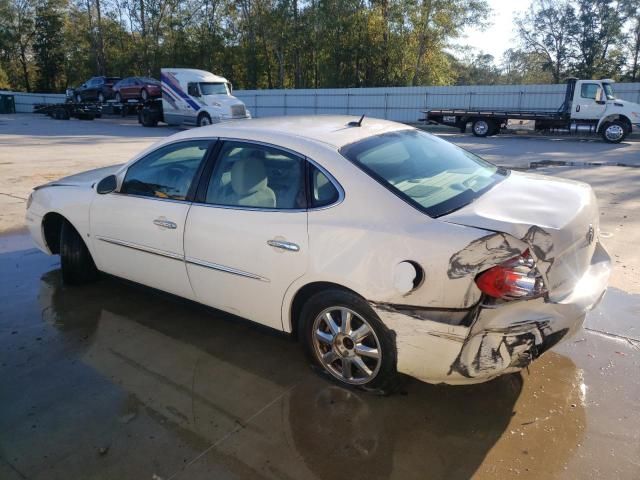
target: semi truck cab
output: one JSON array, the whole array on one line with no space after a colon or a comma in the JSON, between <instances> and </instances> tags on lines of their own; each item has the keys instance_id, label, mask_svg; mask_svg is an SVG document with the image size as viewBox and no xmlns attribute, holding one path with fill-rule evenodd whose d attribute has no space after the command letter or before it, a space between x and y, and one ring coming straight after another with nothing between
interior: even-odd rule
<instances>
[{"instance_id":1,"label":"semi truck cab","mask_svg":"<svg viewBox=\"0 0 640 480\"><path fill-rule=\"evenodd\" d=\"M202 70L179 68L161 68L162 101L162 111L165 122L171 125L194 125L201 126L228 120L252 118L243 102L232 95L232 85L226 78Z\"/></svg>"}]
</instances>

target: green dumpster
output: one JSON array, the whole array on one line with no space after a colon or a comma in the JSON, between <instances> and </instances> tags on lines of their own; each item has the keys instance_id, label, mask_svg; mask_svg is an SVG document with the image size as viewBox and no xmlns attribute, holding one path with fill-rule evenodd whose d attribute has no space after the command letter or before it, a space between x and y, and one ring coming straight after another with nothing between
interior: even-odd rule
<instances>
[{"instance_id":1,"label":"green dumpster","mask_svg":"<svg viewBox=\"0 0 640 480\"><path fill-rule=\"evenodd\" d=\"M0 94L0 114L5 114L16 113L15 106L15 100L13 94Z\"/></svg>"}]
</instances>

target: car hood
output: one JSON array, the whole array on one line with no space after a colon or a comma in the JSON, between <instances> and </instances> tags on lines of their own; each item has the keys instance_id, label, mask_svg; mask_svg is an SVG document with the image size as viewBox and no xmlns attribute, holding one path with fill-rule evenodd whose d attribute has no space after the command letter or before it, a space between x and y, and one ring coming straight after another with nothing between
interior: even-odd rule
<instances>
[{"instance_id":1,"label":"car hood","mask_svg":"<svg viewBox=\"0 0 640 480\"><path fill-rule=\"evenodd\" d=\"M595 194L589 185L579 182L526 173L512 172L509 176L485 194L472 203L439 219L451 223L507 234L525 243L538 261L539 268L547 279L548 288L552 295L559 298L568 294L589 265L597 242L599 217Z\"/></svg>"},{"instance_id":2,"label":"car hood","mask_svg":"<svg viewBox=\"0 0 640 480\"><path fill-rule=\"evenodd\" d=\"M37 187L37 189L53 186L85 186L90 187L95 183L112 174L114 174L123 166L121 164L90 170L62 178Z\"/></svg>"}]
</instances>

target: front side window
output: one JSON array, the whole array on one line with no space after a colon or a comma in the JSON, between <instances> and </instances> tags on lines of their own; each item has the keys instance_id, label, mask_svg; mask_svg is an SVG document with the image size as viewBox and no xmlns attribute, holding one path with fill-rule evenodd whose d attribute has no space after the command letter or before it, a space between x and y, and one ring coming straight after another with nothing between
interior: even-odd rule
<instances>
[{"instance_id":1,"label":"front side window","mask_svg":"<svg viewBox=\"0 0 640 480\"><path fill-rule=\"evenodd\" d=\"M226 83L201 82L199 84L202 95L226 95L230 92L228 92Z\"/></svg>"},{"instance_id":2,"label":"front side window","mask_svg":"<svg viewBox=\"0 0 640 480\"><path fill-rule=\"evenodd\" d=\"M452 144L436 137L417 130L412 129L373 136L342 148L341 154L358 166L376 180L406 201L433 217L440 216L462 207L481 195L504 178L507 172Z\"/></svg>"},{"instance_id":3,"label":"front side window","mask_svg":"<svg viewBox=\"0 0 640 480\"><path fill-rule=\"evenodd\" d=\"M219 156L209 182L205 203L217 205L269 209L301 209L306 208L304 181L305 171L304 160L292 154L274 148L241 142L225 142Z\"/></svg>"},{"instance_id":4,"label":"front side window","mask_svg":"<svg viewBox=\"0 0 640 480\"><path fill-rule=\"evenodd\" d=\"M595 99L596 97L597 92L598 88L598 85L593 83L584 83L586 84L582 84L581 91L581 98Z\"/></svg>"},{"instance_id":5,"label":"front side window","mask_svg":"<svg viewBox=\"0 0 640 480\"><path fill-rule=\"evenodd\" d=\"M185 200L193 181L199 166L203 160L210 144L210 140L196 140L165 146L151 153L131 166L127 172L120 193L131 194L165 199L180 200Z\"/></svg>"}]
</instances>

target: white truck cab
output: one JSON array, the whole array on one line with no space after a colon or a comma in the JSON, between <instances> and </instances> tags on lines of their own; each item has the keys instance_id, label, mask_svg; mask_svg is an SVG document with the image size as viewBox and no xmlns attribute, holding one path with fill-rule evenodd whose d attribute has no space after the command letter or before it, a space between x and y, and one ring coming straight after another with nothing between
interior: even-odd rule
<instances>
[{"instance_id":1,"label":"white truck cab","mask_svg":"<svg viewBox=\"0 0 640 480\"><path fill-rule=\"evenodd\" d=\"M615 98L613 86L614 80L607 79L599 80L576 80L571 110L571 119L579 123L594 124L595 131L601 133L605 140L616 143L632 131L633 126L640 127L640 105L635 103Z\"/></svg>"},{"instance_id":2,"label":"white truck cab","mask_svg":"<svg viewBox=\"0 0 640 480\"><path fill-rule=\"evenodd\" d=\"M230 120L251 118L250 113L243 102L232 95L232 86L227 79L202 70L181 68L161 68L162 106L164 121L171 125L180 125L184 124L200 126Z\"/></svg>"}]
</instances>

